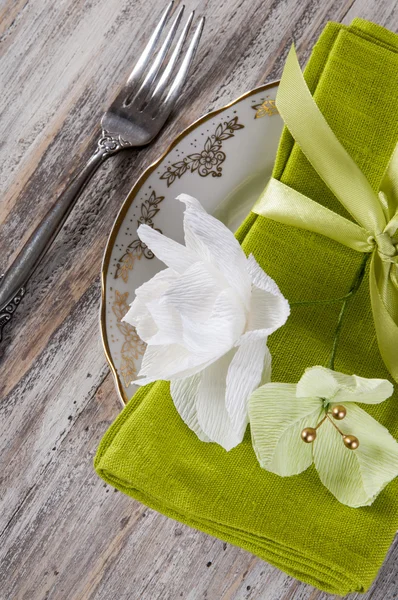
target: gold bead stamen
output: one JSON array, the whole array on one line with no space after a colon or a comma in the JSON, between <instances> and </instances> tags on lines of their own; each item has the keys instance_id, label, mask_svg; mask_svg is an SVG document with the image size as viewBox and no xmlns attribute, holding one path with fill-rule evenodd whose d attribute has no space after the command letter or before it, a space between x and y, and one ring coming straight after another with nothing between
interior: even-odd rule
<instances>
[{"instance_id":1,"label":"gold bead stamen","mask_svg":"<svg viewBox=\"0 0 398 600\"><path fill-rule=\"evenodd\" d=\"M342 432L333 420L340 420L344 419L347 413L346 408L340 404L333 407L332 412L327 412L321 421L317 424L315 428L311 427L304 428L301 433L301 439L306 443L313 443L317 436L317 429L323 424L326 419L328 419L342 437L345 447L350 450L356 450L359 446L359 441L357 437L353 435L347 435ZM333 419L329 417L330 415L334 418Z\"/></svg>"},{"instance_id":2,"label":"gold bead stamen","mask_svg":"<svg viewBox=\"0 0 398 600\"><path fill-rule=\"evenodd\" d=\"M359 441L357 437L352 435L345 435L344 434L343 439L344 444L348 449L353 450L357 449L359 445Z\"/></svg>"},{"instance_id":3,"label":"gold bead stamen","mask_svg":"<svg viewBox=\"0 0 398 600\"><path fill-rule=\"evenodd\" d=\"M340 420L344 419L347 413L346 409L344 406L340 405L337 405L333 407L331 413L334 419L339 420Z\"/></svg>"},{"instance_id":4,"label":"gold bead stamen","mask_svg":"<svg viewBox=\"0 0 398 600\"><path fill-rule=\"evenodd\" d=\"M317 424L315 428L312 427L308 427L302 430L301 435L302 440L307 443L312 443L316 438L317 434L316 430L321 426L327 417L327 415L325 415L325 417Z\"/></svg>"},{"instance_id":5,"label":"gold bead stamen","mask_svg":"<svg viewBox=\"0 0 398 600\"><path fill-rule=\"evenodd\" d=\"M312 443L316 438L316 428L309 427L302 429L301 435L301 439L306 443Z\"/></svg>"}]
</instances>

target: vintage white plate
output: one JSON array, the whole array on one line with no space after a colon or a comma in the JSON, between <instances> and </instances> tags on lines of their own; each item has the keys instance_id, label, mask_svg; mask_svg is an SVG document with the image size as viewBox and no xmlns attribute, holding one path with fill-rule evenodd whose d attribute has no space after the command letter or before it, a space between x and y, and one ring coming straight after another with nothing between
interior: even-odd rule
<instances>
[{"instance_id":1,"label":"vintage white plate","mask_svg":"<svg viewBox=\"0 0 398 600\"><path fill-rule=\"evenodd\" d=\"M137 376L145 347L131 326L121 321L134 297L135 289L165 267L143 246L137 236L138 224L147 223L177 241L183 241L183 205L174 198L183 192L198 198L206 210L219 218L232 230L236 230L247 214L270 177L283 122L274 107L278 83L271 83L252 90L225 107L205 115L180 134L163 156L146 170L131 190L117 217L110 235L104 257L102 272L101 330L105 352L115 378L119 395L125 404L137 389L131 383Z\"/></svg>"}]
</instances>

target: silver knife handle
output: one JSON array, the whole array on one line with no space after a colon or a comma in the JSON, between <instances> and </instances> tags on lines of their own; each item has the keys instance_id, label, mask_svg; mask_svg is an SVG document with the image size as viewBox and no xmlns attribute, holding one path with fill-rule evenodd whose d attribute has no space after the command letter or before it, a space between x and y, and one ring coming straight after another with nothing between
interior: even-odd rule
<instances>
[{"instance_id":1,"label":"silver knife handle","mask_svg":"<svg viewBox=\"0 0 398 600\"><path fill-rule=\"evenodd\" d=\"M29 238L14 261L0 280L0 342L3 328L11 319L25 292L25 285L50 247L84 188L103 161L114 153L108 146L103 144L103 138L100 138L97 149L83 168L72 179L67 187L41 221Z\"/></svg>"}]
</instances>

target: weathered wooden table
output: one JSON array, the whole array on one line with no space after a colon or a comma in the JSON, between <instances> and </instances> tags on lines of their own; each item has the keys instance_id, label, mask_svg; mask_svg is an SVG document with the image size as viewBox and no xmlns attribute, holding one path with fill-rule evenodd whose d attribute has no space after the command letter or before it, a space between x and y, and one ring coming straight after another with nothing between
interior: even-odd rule
<instances>
[{"instance_id":1,"label":"weathered wooden table","mask_svg":"<svg viewBox=\"0 0 398 600\"><path fill-rule=\"evenodd\" d=\"M177 114L153 146L114 157L105 165L83 195L51 251L29 285L28 293L0 348L0 501L0 600L102 600L200 600L330 600L330 596L294 580L246 552L171 521L103 484L93 470L92 460L100 438L121 409L101 345L98 323L100 292L100 265L106 239L119 207L139 174L164 150L175 135L205 111L221 106L259 83L278 78L286 52L294 37L301 57L305 59L327 20L349 22L357 15L398 30L398 0L209 0L204 2L187 0L187 8L197 7L208 19L195 70ZM163 1L153 0L0 0L0 267L5 268L58 193L64 188L69 174L88 155L96 135L99 116L126 77L158 17ZM398 549L393 547L372 590L363 598L375 600L392 600L398 594Z\"/></svg>"}]
</instances>

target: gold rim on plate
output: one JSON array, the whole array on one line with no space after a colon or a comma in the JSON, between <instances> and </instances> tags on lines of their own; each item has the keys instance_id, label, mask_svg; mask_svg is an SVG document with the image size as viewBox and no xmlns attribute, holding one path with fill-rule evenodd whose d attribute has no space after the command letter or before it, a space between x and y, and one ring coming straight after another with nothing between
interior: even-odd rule
<instances>
[{"instance_id":1,"label":"gold rim on plate","mask_svg":"<svg viewBox=\"0 0 398 600\"><path fill-rule=\"evenodd\" d=\"M193 130L203 123L241 101L255 94L261 93L269 89L279 85L279 81L274 81L255 88L249 91L222 107L208 113L204 115L195 121L180 133L171 143L160 157L146 169L136 182L123 203L114 223L108 239L102 263L101 278L101 297L100 320L101 337L105 355L115 380L119 396L124 406L130 400L126 396L116 368L112 360L106 330L106 319L105 315L106 307L106 279L113 246L120 228L129 209L142 186L146 180L176 145Z\"/></svg>"}]
</instances>

